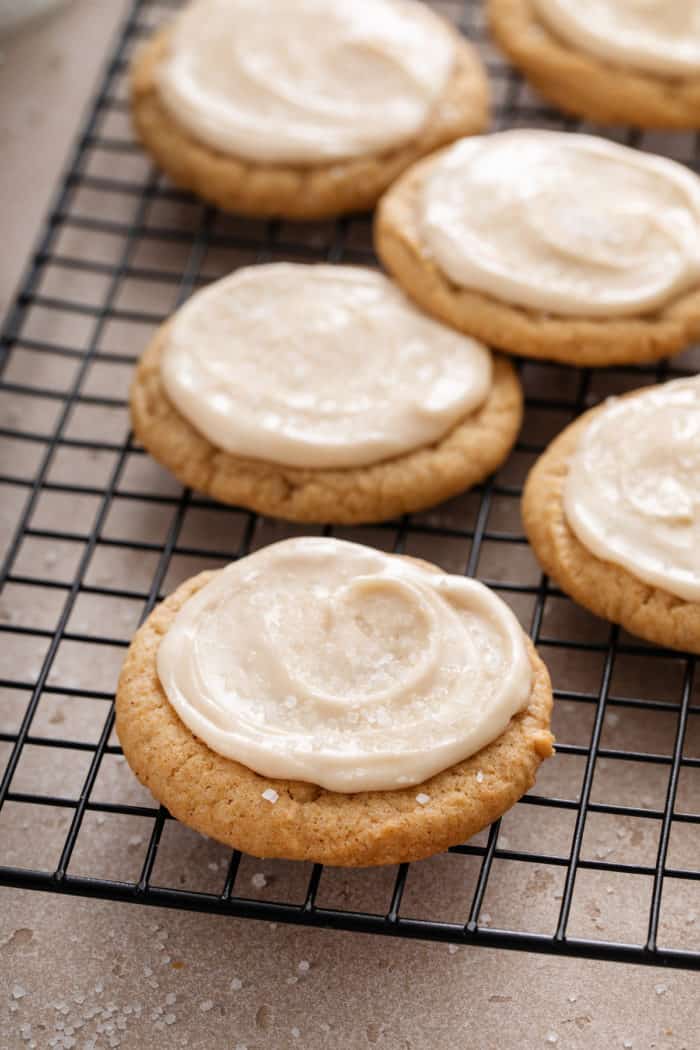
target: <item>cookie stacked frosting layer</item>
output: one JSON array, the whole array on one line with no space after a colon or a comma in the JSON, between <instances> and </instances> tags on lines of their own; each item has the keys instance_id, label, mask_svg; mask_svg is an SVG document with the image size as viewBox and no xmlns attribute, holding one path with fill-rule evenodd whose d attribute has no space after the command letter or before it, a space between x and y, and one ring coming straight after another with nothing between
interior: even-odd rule
<instances>
[{"instance_id":1,"label":"cookie stacked frosting layer","mask_svg":"<svg viewBox=\"0 0 700 1050\"><path fill-rule=\"evenodd\" d=\"M418 783L471 755L498 737L531 696L532 674L522 629L508 607L483 585L408 560L335 539L308 537L278 543L227 567L184 604L158 649L158 673L167 697L184 723L214 751L269 777L305 780L334 791L390 790Z\"/></svg>"}]
</instances>

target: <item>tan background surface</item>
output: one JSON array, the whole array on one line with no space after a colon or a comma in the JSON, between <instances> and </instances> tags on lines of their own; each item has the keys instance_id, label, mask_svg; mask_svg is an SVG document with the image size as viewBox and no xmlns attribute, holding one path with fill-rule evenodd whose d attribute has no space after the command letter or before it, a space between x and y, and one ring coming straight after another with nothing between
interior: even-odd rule
<instances>
[{"instance_id":1,"label":"tan background surface","mask_svg":"<svg viewBox=\"0 0 700 1050\"><path fill-rule=\"evenodd\" d=\"M0 893L0 1048L61 1045L137 1048L197 1047L203 1050L282 1050L286 1047L405 1050L513 1050L539 1046L604 1050L615 1047L682 1049L698 1047L698 976L652 969L428 944L293 928L2 889ZM0 45L0 198L3 218L0 307L9 302L111 33L126 5L122 0L77 0L64 12ZM639 919L644 910L629 879L619 895L607 880L582 884L572 928L586 936L640 936ZM474 869L437 859L417 868L411 912L422 915L432 905L440 918L462 915L473 884ZM560 887L548 872L533 870L523 893L504 881L487 901L495 920L515 921L524 902L550 930ZM586 848L594 854L653 863L655 821L612 825L593 821ZM7 806L0 827L0 853L16 863L66 833L60 810L47 813L33 826ZM223 852L213 844L173 829L175 856L163 858L184 879L203 868L220 877ZM391 874L352 876L332 875L328 898L356 905L385 893ZM665 920L664 933L676 930L676 942L698 950L698 890L688 885ZM616 720L605 731L636 734L630 746L669 750L673 725L660 719L642 724ZM128 862L141 843L96 831L93 843L109 874ZM590 711L561 703L557 728L562 739L585 741L590 730ZM630 800L664 792L654 767L629 776L624 786ZM143 798L127 770L116 762L109 766L107 789L133 801ZM9 539L21 506L19 498L0 507L0 550ZM47 786L71 771L44 767L21 770L29 783ZM17 646L3 656L18 678L36 656ZM584 668L553 668L555 674L576 675L579 689L600 673L593 660ZM247 884L255 871L266 871L273 894L276 880L291 876L250 860L242 873ZM622 667L615 688L639 690L640 670ZM565 780L571 764L552 761L549 786ZM677 843L679 857L697 857L697 838ZM79 683L90 670L77 663L62 669ZM13 701L0 695L0 715L13 723ZM42 731L68 716L60 709L46 713ZM188 568L179 564L166 582L171 587ZM540 816L542 837L559 832ZM649 688L663 691L663 668ZM131 631L130 610L123 608L123 629ZM697 746L697 727L691 727L692 747Z\"/></svg>"}]
</instances>

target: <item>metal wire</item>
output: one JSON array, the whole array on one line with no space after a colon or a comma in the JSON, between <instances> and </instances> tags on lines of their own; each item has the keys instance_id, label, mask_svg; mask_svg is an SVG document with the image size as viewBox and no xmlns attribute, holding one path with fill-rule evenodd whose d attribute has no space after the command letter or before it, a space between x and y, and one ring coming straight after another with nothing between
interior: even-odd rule
<instances>
[{"instance_id":1,"label":"metal wire","mask_svg":"<svg viewBox=\"0 0 700 1050\"><path fill-rule=\"evenodd\" d=\"M523 580L513 559L527 547L521 529L493 522L498 504L517 506L521 486L496 476L479 488L473 516L459 520L421 515L376 527L373 535L397 552L427 540L439 550L459 543L467 552L463 569L497 588L506 597L530 601L530 634L544 654L573 660L578 653L601 668L598 688L577 688L575 679L559 685L556 696L594 714L587 742L560 742L557 754L582 764L581 786L574 798L535 790L516 809L523 819L534 806L544 826L556 816L573 820L570 847L547 850L534 834L517 850L504 840L498 821L485 837L451 849L449 863L476 863L471 896L459 922L402 913L414 866L399 866L386 908L330 907L318 902L327 872L314 865L301 900L289 899L280 884L277 900L255 899L241 887L241 854L230 855L221 892L154 883L154 870L170 816L162 807L105 799L94 792L105 759L122 754L113 737L112 691L79 687L57 675L57 655L65 642L125 648L127 639L111 632L108 617L97 634L70 627L77 603L87 597L139 603L142 620L161 597L175 556L227 561L248 553L264 524L255 515L220 506L187 490L163 492L124 485L128 463L145 455L130 436L111 438L109 426L81 436L71 425L81 410L125 414L124 397L90 392L88 380L93 365L132 366L141 347L137 336L120 340L118 351L105 350L105 333L111 324L153 327L168 311L122 304L128 284L171 289L171 307L217 275L211 260L217 251L250 262L285 258L372 263L367 221L363 216L310 227L227 219L170 186L142 161L141 153L128 135L104 131L105 122L128 114L123 81L133 45L178 4L164 0L136 0L120 34L2 335L0 396L29 404L33 398L58 412L44 430L19 416L0 426L0 440L38 451L33 470L15 469L12 455L3 458L0 487L24 494L18 524L0 571L0 587L43 587L62 602L53 628L37 623L0 622L0 648L42 638L47 644L37 673L0 677L0 688L27 698L19 725L0 734L9 754L0 784L0 861L3 843L2 806L51 807L70 814L57 863L49 868L0 864L0 882L5 885L309 925L514 949L700 968L700 950L658 945L667 880L700 884L700 858L688 867L668 864L672 831L700 825L700 811L676 811L680 777L700 767L700 759L683 751L689 720L700 714L694 691L694 659L637 643L613 628L592 638L582 632L546 633L545 612L552 599L566 606L566 598L544 577ZM614 938L581 936L570 930L578 882L585 872L623 877L644 876L652 886L643 935L636 944ZM558 912L548 931L511 924L492 929L483 913L496 867L506 861L563 877ZM139 874L133 880L73 873L71 867L88 815L147 819L151 827ZM578 124L549 110L528 92L517 75L488 46L479 3L444 1L435 5L459 15L464 31L483 48L494 88L497 127L534 124L577 130ZM544 418L563 425L592 401L593 373L544 365L530 384L524 437L516 452L531 459L546 445L546 439L532 439L528 421ZM584 842L592 817L652 822L659 832L654 863L585 855ZM601 761L661 769L667 777L663 805L595 800L593 787ZM72 794L40 793L13 786L26 749L37 748L60 764L65 752L90 756L80 790ZM672 752L601 746L607 709L676 719ZM88 701L105 713L96 741L39 733L32 728L42 699L54 697ZM640 659L683 670L678 700L659 690L635 697L614 693L614 674L620 659ZM25 543L38 540L81 546L71 579L61 580L26 569ZM115 505L163 513L160 538L114 537L106 527ZM75 368L67 388L10 377L10 365L30 354ZM67 454L107 455L111 465L103 484L54 478L56 463ZM185 542L182 529L192 511L212 513L241 538L230 544ZM69 529L35 522L37 509L48 495L90 501L92 522L76 513ZM635 386L683 372L677 363L654 368L615 368L614 382ZM62 239L78 235L108 237L113 249L108 261L65 249ZM94 297L50 293L52 277L70 275L104 282ZM119 586L91 581L90 567L96 554L111 550L122 570ZM153 559L147 586L128 579L130 553ZM513 570L493 576L482 570L484 553L491 545ZM85 339L62 339L60 326L65 318L84 320ZM32 319L38 314L56 321L56 333L33 334ZM685 161L700 167L700 147L693 137ZM85 214L80 197L87 192L96 202L92 215ZM149 259L160 250L157 264L138 261L144 245ZM642 145L640 133L629 131L624 141ZM144 164L137 174L123 174L134 164Z\"/></svg>"}]
</instances>

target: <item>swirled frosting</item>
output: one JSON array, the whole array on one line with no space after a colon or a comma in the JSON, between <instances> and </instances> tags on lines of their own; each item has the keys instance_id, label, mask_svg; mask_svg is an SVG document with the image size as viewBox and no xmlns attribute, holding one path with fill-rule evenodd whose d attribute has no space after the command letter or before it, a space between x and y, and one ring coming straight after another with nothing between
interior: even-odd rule
<instances>
[{"instance_id":1,"label":"swirled frosting","mask_svg":"<svg viewBox=\"0 0 700 1050\"><path fill-rule=\"evenodd\" d=\"M293 467L342 468L368 465L436 441L485 401L492 382L491 353L480 344L432 320L417 310L394 284L378 272L361 268L279 263L243 269L195 294L176 315L167 334L160 372L168 396L187 419L217 447L239 455Z\"/></svg>"},{"instance_id":2,"label":"swirled frosting","mask_svg":"<svg viewBox=\"0 0 700 1050\"><path fill-rule=\"evenodd\" d=\"M570 464L564 488L564 505L567 522L583 545L600 558L622 566L639 579L690 602L700 602L700 376L653 387L633 397L611 400L594 416L582 434Z\"/></svg>"},{"instance_id":3,"label":"swirled frosting","mask_svg":"<svg viewBox=\"0 0 700 1050\"><path fill-rule=\"evenodd\" d=\"M652 310L697 284L700 277L700 178L680 164L591 136L524 129L463 140L441 153L424 185L420 219L423 240L439 266L453 282L512 304L561 315L595 317L635 315Z\"/></svg>"},{"instance_id":4,"label":"swirled frosting","mask_svg":"<svg viewBox=\"0 0 700 1050\"><path fill-rule=\"evenodd\" d=\"M528 703L533 679L522 630L510 609L482 584L355 544L329 538L307 537L279 542L226 567L183 605L157 649L157 670L168 699L184 723L213 750L268 777L308 781L339 792L392 789L418 783L480 750L503 732L512 716Z\"/></svg>"},{"instance_id":5,"label":"swirled frosting","mask_svg":"<svg viewBox=\"0 0 700 1050\"><path fill-rule=\"evenodd\" d=\"M535 9L540 18L565 41L581 50L618 65L650 73L673 76L693 75L700 72L700 0L570 0L534 0Z\"/></svg>"},{"instance_id":6,"label":"swirled frosting","mask_svg":"<svg viewBox=\"0 0 700 1050\"><path fill-rule=\"evenodd\" d=\"M446 87L454 62L455 38L448 25L422 4L409 0L194 0L176 21L158 81L160 97L177 122L214 149L259 163L321 163L384 151L402 145L421 130Z\"/></svg>"}]
</instances>

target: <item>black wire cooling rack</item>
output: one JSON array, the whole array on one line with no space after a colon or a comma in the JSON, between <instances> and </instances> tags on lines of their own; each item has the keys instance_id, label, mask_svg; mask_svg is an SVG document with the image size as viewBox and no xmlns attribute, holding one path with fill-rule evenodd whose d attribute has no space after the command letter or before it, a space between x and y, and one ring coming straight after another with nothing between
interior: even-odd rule
<instances>
[{"instance_id":1,"label":"black wire cooling rack","mask_svg":"<svg viewBox=\"0 0 700 1050\"><path fill-rule=\"evenodd\" d=\"M200 568L216 566L295 530L180 490L138 447L129 433L126 394L131 369L154 327L192 290L241 264L272 259L374 262L368 216L298 226L226 217L171 187L150 167L129 133L126 76L131 50L177 3L136 0L121 32L2 336L3 380L0 390L2 518L12 534L1 572L0 721L0 884L300 924L497 947L690 967L700 967L700 698L692 659L642 644L577 609L538 572L522 533L517 504L525 472L550 438L583 409L604 395L699 369L697 350L654 369L620 368L598 373L530 363L520 367L529 401L522 438L508 464L488 483L438 510L374 528L335 531L387 549L427 555L452 570L479 575L511 603L550 666L556 690L558 755L544 767L535 790L487 832L431 861L362 873L252 860L191 833L154 804L128 771L113 731L112 701L116 675L130 635L165 592ZM545 108L488 44L479 2L437 3L481 47L492 77L496 127L531 124L575 130L582 126ZM695 136L624 133L617 138L697 165L700 153Z\"/></svg>"}]
</instances>

